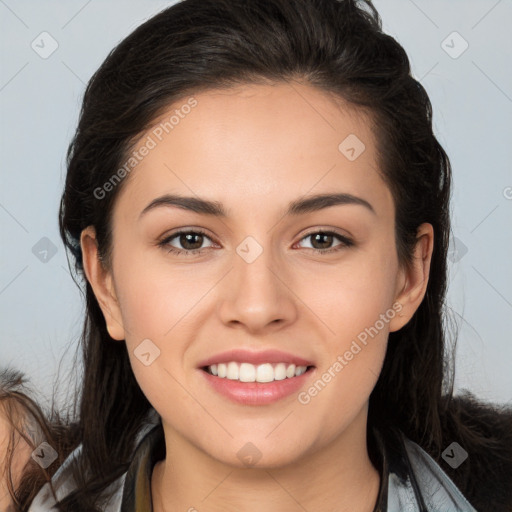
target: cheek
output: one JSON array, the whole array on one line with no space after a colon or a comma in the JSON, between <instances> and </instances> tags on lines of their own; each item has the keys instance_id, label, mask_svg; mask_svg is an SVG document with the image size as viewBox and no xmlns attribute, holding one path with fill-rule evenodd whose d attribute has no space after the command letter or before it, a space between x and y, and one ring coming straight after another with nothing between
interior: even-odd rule
<instances>
[{"instance_id":1,"label":"cheek","mask_svg":"<svg viewBox=\"0 0 512 512\"><path fill-rule=\"evenodd\" d=\"M118 270L116 278L119 283L119 297L124 324L128 332L126 337L133 341L146 338L161 340L166 337L172 336L172 330L179 321L180 326L188 324L189 316L193 317L194 306L198 303L205 292L207 282L188 270L167 266L158 261L151 261L146 257L138 257L134 254L127 258L118 261Z\"/></svg>"},{"instance_id":2,"label":"cheek","mask_svg":"<svg viewBox=\"0 0 512 512\"><path fill-rule=\"evenodd\" d=\"M397 313L392 307L397 267L393 253L374 249L351 259L344 264L333 268L327 273L318 274L315 280L316 287L309 287L309 296L304 287L302 292L310 309L316 313L315 322L322 330L322 354L316 384L312 389L306 391L304 401L310 400L316 404L318 414L322 414L322 404L339 403L344 405L325 420L333 425L340 421L345 421L351 414L360 409L367 400L378 378L386 352L389 329L389 323ZM322 398L312 400L316 394Z\"/></svg>"},{"instance_id":3,"label":"cheek","mask_svg":"<svg viewBox=\"0 0 512 512\"><path fill-rule=\"evenodd\" d=\"M152 405L159 411L172 395L183 404L187 403L188 396L172 377L174 376L181 381L181 367L189 338L185 332L193 332L195 321L193 304L197 303L204 291L195 286L190 286L190 279L179 272L162 267L159 263L150 264L147 257L137 257L137 253L131 256L117 260L116 277L119 290L118 294L126 333L126 345L134 375L142 391ZM143 360L145 353L149 353L149 359Z\"/></svg>"},{"instance_id":4,"label":"cheek","mask_svg":"<svg viewBox=\"0 0 512 512\"><path fill-rule=\"evenodd\" d=\"M349 424L366 404L379 376L386 353L390 320L395 316L396 312L392 307L393 295L392 280L389 275L392 271L392 267L366 265L361 268L340 269L337 277L324 276L317 284L323 284L328 293L322 292L320 288L316 288L316 304L311 308L322 321L314 321L322 330L322 346L318 352L321 356L316 378L310 387L302 391L299 401L311 417L321 418L326 438L336 435L340 428Z\"/></svg>"},{"instance_id":5,"label":"cheek","mask_svg":"<svg viewBox=\"0 0 512 512\"><path fill-rule=\"evenodd\" d=\"M330 331L330 336L338 339L342 342L355 336L367 327L374 325L377 320L391 308L394 297L397 267L393 258L386 255L368 254L367 257L356 257L338 266L334 266L325 272L317 273L314 278L306 281L315 283L314 287L304 287L301 292L303 297L308 297L307 303L311 309L317 313L319 318L324 320Z\"/></svg>"},{"instance_id":6,"label":"cheek","mask_svg":"<svg viewBox=\"0 0 512 512\"><path fill-rule=\"evenodd\" d=\"M388 294L375 289L375 283L367 289L363 288L345 293L342 287L338 293L327 298L326 307L330 308L329 313L321 317L329 327L329 332L325 335L322 363L323 372L327 370L338 375L337 380L338 385L345 389L351 389L355 387L363 392L366 387L369 394L375 378L379 373L386 352L389 329L389 323L396 313L388 303Z\"/></svg>"}]
</instances>

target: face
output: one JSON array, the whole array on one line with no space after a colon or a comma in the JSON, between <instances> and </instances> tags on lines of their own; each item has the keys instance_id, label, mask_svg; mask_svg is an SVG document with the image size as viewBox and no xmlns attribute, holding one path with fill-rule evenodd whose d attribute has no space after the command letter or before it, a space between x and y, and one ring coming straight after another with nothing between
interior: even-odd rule
<instances>
[{"instance_id":1,"label":"face","mask_svg":"<svg viewBox=\"0 0 512 512\"><path fill-rule=\"evenodd\" d=\"M364 428L368 400L382 367L389 331L399 329L412 315L424 292L425 278L419 284L399 267L395 245L394 201L378 170L375 142L368 117L309 85L247 85L227 91L211 91L195 95L195 103L184 100L171 106L140 139L136 149L141 157L124 184L114 206L112 267L100 281L90 265L87 277L93 281L112 337L126 342L134 374L145 395L161 416L166 433L209 457L233 465L243 465L240 454L254 444L261 464L270 467L288 464L325 447L355 427ZM269 383L244 383L207 374L200 366L207 360L232 349L244 349L252 355L267 351L285 352L271 360L273 369L280 357L286 368L293 357L303 358L309 368L305 374ZM226 216L189 210L158 199L167 194L193 197L220 205ZM318 202L288 212L290 204L322 194L341 194L341 200ZM244 363L243 354L227 360ZM171 128L163 124L175 113ZM219 392L218 381L229 384ZM102 296L101 282L110 292Z\"/></svg>"}]
</instances>

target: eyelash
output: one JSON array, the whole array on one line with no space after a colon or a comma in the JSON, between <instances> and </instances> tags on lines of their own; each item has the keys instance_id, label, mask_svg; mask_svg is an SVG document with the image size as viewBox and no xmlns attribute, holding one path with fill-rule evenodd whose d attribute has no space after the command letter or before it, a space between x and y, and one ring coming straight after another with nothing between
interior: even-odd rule
<instances>
[{"instance_id":1,"label":"eyelash","mask_svg":"<svg viewBox=\"0 0 512 512\"><path fill-rule=\"evenodd\" d=\"M205 236L211 240L211 238L203 231L199 229L193 230L186 230L175 232L170 236L165 238L158 243L158 246L164 249L169 253L180 255L192 256L203 252L206 248L195 249L191 250L182 250L168 245L171 240L183 234L200 234ZM324 255L330 253L336 252L345 248L351 247L355 244L351 239L332 231L326 231L320 230L311 232L305 235L300 241L304 240L304 239L316 234L331 235L338 239L342 243L335 247L327 249L322 249L308 248L318 254Z\"/></svg>"}]
</instances>

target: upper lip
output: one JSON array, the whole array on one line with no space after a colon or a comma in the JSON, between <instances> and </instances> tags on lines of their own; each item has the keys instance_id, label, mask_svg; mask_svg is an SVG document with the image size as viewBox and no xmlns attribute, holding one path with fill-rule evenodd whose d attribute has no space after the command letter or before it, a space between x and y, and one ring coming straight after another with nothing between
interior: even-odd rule
<instances>
[{"instance_id":1,"label":"upper lip","mask_svg":"<svg viewBox=\"0 0 512 512\"><path fill-rule=\"evenodd\" d=\"M233 361L242 363L245 362L256 365L266 363L279 363L281 362L298 366L313 366L312 362L293 354L278 350L251 351L244 349L233 349L214 355L202 361L198 365L199 368L210 366L213 364L226 363Z\"/></svg>"}]
</instances>

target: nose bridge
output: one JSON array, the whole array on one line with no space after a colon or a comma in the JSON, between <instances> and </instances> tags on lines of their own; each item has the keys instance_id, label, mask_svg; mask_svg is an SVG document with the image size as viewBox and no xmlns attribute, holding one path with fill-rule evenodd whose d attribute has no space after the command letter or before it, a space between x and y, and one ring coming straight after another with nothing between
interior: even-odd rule
<instances>
[{"instance_id":1,"label":"nose bridge","mask_svg":"<svg viewBox=\"0 0 512 512\"><path fill-rule=\"evenodd\" d=\"M246 292L263 296L272 294L279 293L278 274L278 268L280 259L272 246L272 239L271 234L267 233L259 236L248 235L240 242L236 248L236 255L234 263L236 278L239 286L247 288L246 290L237 290L237 293Z\"/></svg>"},{"instance_id":2,"label":"nose bridge","mask_svg":"<svg viewBox=\"0 0 512 512\"><path fill-rule=\"evenodd\" d=\"M280 266L282 262L279 253L272 245L272 237L270 232L259 235L248 235L236 246L234 256L230 282L230 291L225 295L221 310L224 321L236 321L244 324L251 329L261 328L272 322L290 320L294 315L294 307L290 292L283 282L286 274Z\"/></svg>"}]
</instances>

